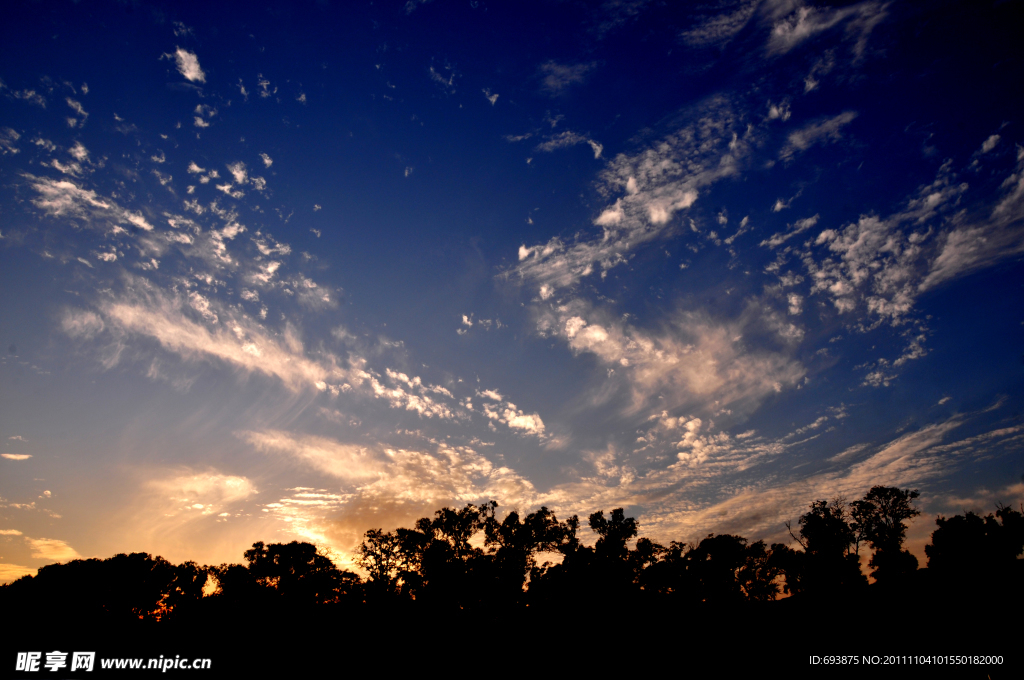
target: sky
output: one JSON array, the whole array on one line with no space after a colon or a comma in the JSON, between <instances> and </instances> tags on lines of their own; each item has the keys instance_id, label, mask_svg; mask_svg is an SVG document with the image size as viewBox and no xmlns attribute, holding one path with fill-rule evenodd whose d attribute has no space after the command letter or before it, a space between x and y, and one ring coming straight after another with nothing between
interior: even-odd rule
<instances>
[{"instance_id":1,"label":"sky","mask_svg":"<svg viewBox=\"0 0 1024 680\"><path fill-rule=\"evenodd\" d=\"M208 564L237 561L252 542L314 541L349 568L365 530L406 526L440 508L496 500L500 511L551 508L559 518L622 507L652 540L693 542L713 532L778 542L814 499L857 498L879 483L921 490L908 545L921 558L936 517L1024 502L1024 57L1021 3L807 3L797 0L674 3L634 0L535 3L451 0L199 4L89 1L5 4L0 46L0 583L58 561L139 551Z\"/></svg>"}]
</instances>

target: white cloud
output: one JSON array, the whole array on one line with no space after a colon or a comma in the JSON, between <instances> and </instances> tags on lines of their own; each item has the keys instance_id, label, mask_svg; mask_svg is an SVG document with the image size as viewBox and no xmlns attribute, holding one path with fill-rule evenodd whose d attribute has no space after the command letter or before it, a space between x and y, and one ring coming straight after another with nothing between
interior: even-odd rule
<instances>
[{"instance_id":1,"label":"white cloud","mask_svg":"<svg viewBox=\"0 0 1024 680\"><path fill-rule=\"evenodd\" d=\"M1000 135L996 134L993 134L985 140L980 148L980 153L984 154L988 153L994 149L1001 139Z\"/></svg>"},{"instance_id":2,"label":"white cloud","mask_svg":"<svg viewBox=\"0 0 1024 680\"><path fill-rule=\"evenodd\" d=\"M558 95L564 93L570 86L583 83L590 72L596 67L596 63L564 64L559 64L553 61L548 61L540 66L539 71L542 76L542 89L550 95Z\"/></svg>"},{"instance_id":3,"label":"white cloud","mask_svg":"<svg viewBox=\"0 0 1024 680\"><path fill-rule=\"evenodd\" d=\"M840 313L852 312L862 305L879 320L900 324L910 311L919 292L947 276L953 276L976 261L971 258L984 255L972 249L979 247L971 243L967 251L958 251L958 244L970 242L959 228L949 232L945 239L945 248L930 266L931 272L925 276L934 229L928 224L951 213L968 187L965 183L958 183L947 162L940 170L934 182L922 186L908 199L901 210L886 217L863 215L855 222L838 229L824 229L815 239L815 246L801 256L812 281L811 293L821 293L829 297ZM888 376L885 372L877 372L872 379L879 381ZM817 247L826 247L825 257L814 254ZM950 253L949 259L943 259L944 253Z\"/></svg>"},{"instance_id":4,"label":"white cloud","mask_svg":"<svg viewBox=\"0 0 1024 680\"><path fill-rule=\"evenodd\" d=\"M88 159L89 155L88 151L81 142L76 142L74 146L68 152L80 162L84 162Z\"/></svg>"},{"instance_id":5,"label":"white cloud","mask_svg":"<svg viewBox=\"0 0 1024 680\"><path fill-rule=\"evenodd\" d=\"M407 15L410 14L420 5L427 4L433 0L408 0L405 5L404 8Z\"/></svg>"},{"instance_id":6,"label":"white cloud","mask_svg":"<svg viewBox=\"0 0 1024 680\"><path fill-rule=\"evenodd\" d=\"M336 358L328 354L319 362L306 358L301 340L293 329L287 327L281 335L271 334L261 326L244 317L238 318L232 310L219 306L215 309L212 302L204 298L199 313L211 321L215 312L221 323L212 329L188 317L183 299L168 296L141 279L132 279L131 292L105 299L99 306L99 313L68 310L63 316L62 325L65 331L74 337L89 338L104 330L119 335L131 335L149 337L159 342L163 349L188 361L219 361L235 369L277 377L291 391L311 390L318 381L362 383L361 372L352 372L339 366Z\"/></svg>"},{"instance_id":7,"label":"white cloud","mask_svg":"<svg viewBox=\"0 0 1024 680\"><path fill-rule=\"evenodd\" d=\"M81 118L81 120L77 122L79 126L83 125L89 114L84 109L82 105L77 101L69 97L66 98L66 102L70 108L76 112Z\"/></svg>"},{"instance_id":8,"label":"white cloud","mask_svg":"<svg viewBox=\"0 0 1024 680\"><path fill-rule=\"evenodd\" d=\"M321 437L297 435L275 430L241 432L240 437L258 449L265 452L286 453L309 466L333 477L349 482L365 481L379 478L384 468L382 461L365 447L338 443L333 440Z\"/></svg>"},{"instance_id":9,"label":"white cloud","mask_svg":"<svg viewBox=\"0 0 1024 680\"><path fill-rule=\"evenodd\" d=\"M847 21L846 37L855 41L853 51L858 57L863 54L869 36L874 27L887 16L888 3L869 1L845 7L833 8L824 8L800 6L800 1L788 6L797 6L792 12L774 24L767 47L769 54L783 54L791 50L802 42ZM785 7L789 3L779 3L779 7Z\"/></svg>"},{"instance_id":10,"label":"white cloud","mask_svg":"<svg viewBox=\"0 0 1024 680\"><path fill-rule=\"evenodd\" d=\"M794 236L804 232L816 225L819 220L819 213L813 216L799 220L789 225L787 231L777 233L768 239L762 241L760 245L774 249Z\"/></svg>"},{"instance_id":11,"label":"white cloud","mask_svg":"<svg viewBox=\"0 0 1024 680\"><path fill-rule=\"evenodd\" d=\"M46 100L39 94L36 91L29 89L17 91L11 91L11 96L23 100L46 109Z\"/></svg>"},{"instance_id":12,"label":"white cloud","mask_svg":"<svg viewBox=\"0 0 1024 680\"><path fill-rule=\"evenodd\" d=\"M273 163L273 161L269 155L265 153L261 153L260 156L266 168L270 168Z\"/></svg>"},{"instance_id":13,"label":"white cloud","mask_svg":"<svg viewBox=\"0 0 1024 680\"><path fill-rule=\"evenodd\" d=\"M499 98L499 94L492 94L488 88L484 88L482 91L485 97L490 103L493 107L495 105L497 100Z\"/></svg>"},{"instance_id":14,"label":"white cloud","mask_svg":"<svg viewBox=\"0 0 1024 680\"><path fill-rule=\"evenodd\" d=\"M800 338L801 331L785 320L763 315L754 304L741 319L730 322L717 321L698 313L679 314L667 324L664 331L655 333L632 326L578 300L569 303L538 308L537 327L542 335L562 338L575 354L593 354L603 366L620 374L632 397L630 411L637 412L654 400L669 408L684 407L695 409L718 407L753 408L763 398L795 383L803 377L805 370L799 363L778 352L753 349L743 342L744 337L766 332L787 343Z\"/></svg>"},{"instance_id":15,"label":"white cloud","mask_svg":"<svg viewBox=\"0 0 1024 680\"><path fill-rule=\"evenodd\" d=\"M790 105L788 99L775 104L769 101L767 119L770 120L779 120L785 122L791 117Z\"/></svg>"},{"instance_id":16,"label":"white cloud","mask_svg":"<svg viewBox=\"0 0 1024 680\"><path fill-rule=\"evenodd\" d=\"M569 147L585 143L590 145L594 153L595 159L600 158L603 148L601 144L583 135L570 131L565 131L557 135L550 137L536 147L536 151L551 152L557 149Z\"/></svg>"},{"instance_id":17,"label":"white cloud","mask_svg":"<svg viewBox=\"0 0 1024 680\"><path fill-rule=\"evenodd\" d=\"M924 291L946 281L1002 259L1024 252L1024 151L1024 147L1018 146L1016 170L1004 180L1001 187L1004 192L987 217L958 226L943 236L941 250L933 262L927 276L920 282L919 290Z\"/></svg>"},{"instance_id":18,"label":"white cloud","mask_svg":"<svg viewBox=\"0 0 1024 680\"><path fill-rule=\"evenodd\" d=\"M233 177L235 183L241 185L246 183L248 175L246 167L243 162L240 161L226 166Z\"/></svg>"},{"instance_id":19,"label":"white cloud","mask_svg":"<svg viewBox=\"0 0 1024 680\"><path fill-rule=\"evenodd\" d=\"M16 131L11 128L5 128L0 131L0 151L2 155L13 154L17 154L21 150L14 144L20 139L21 135Z\"/></svg>"},{"instance_id":20,"label":"white cloud","mask_svg":"<svg viewBox=\"0 0 1024 680\"><path fill-rule=\"evenodd\" d=\"M257 494L257 489L251 480L243 476L229 475L213 470L199 472L188 468L184 468L146 482L145 486L152 493L171 502L171 507L167 509L168 514L189 513L194 510L202 510L201 515L212 515L228 507L244 502Z\"/></svg>"},{"instance_id":21,"label":"white cloud","mask_svg":"<svg viewBox=\"0 0 1024 680\"><path fill-rule=\"evenodd\" d=\"M484 403L482 407L485 416L492 420L502 423L512 429L521 430L525 433L537 436L543 436L545 432L545 426L539 414L526 414L513 403L506 401L502 401L497 404Z\"/></svg>"},{"instance_id":22,"label":"white cloud","mask_svg":"<svg viewBox=\"0 0 1024 680\"><path fill-rule=\"evenodd\" d=\"M530 482L507 467L496 465L470 447L437 443L433 452L390 447L378 444L366 447L352 445L320 437L312 437L274 430L242 433L241 437L266 453L293 459L341 483L340 494L310 487L298 488L278 501L264 505L266 514L286 522L296 532L346 552L355 548L367 526L391 527L409 523L439 507L497 499L502 506L521 507L535 504L539 496Z\"/></svg>"},{"instance_id":23,"label":"white cloud","mask_svg":"<svg viewBox=\"0 0 1024 680\"><path fill-rule=\"evenodd\" d=\"M788 136L787 143L781 150L779 157L783 160L791 160L796 153L805 151L816 144L836 141L842 138L841 129L857 117L857 112L847 111L833 117L823 119L807 125L800 129L793 132Z\"/></svg>"},{"instance_id":24,"label":"white cloud","mask_svg":"<svg viewBox=\"0 0 1024 680\"><path fill-rule=\"evenodd\" d=\"M63 540L43 538L35 539L26 537L26 540L30 547L33 558L62 562L75 559L81 559L81 555Z\"/></svg>"},{"instance_id":25,"label":"white cloud","mask_svg":"<svg viewBox=\"0 0 1024 680\"><path fill-rule=\"evenodd\" d=\"M519 248L519 264L509 272L552 294L559 289L569 287L596 271L604 272L627 261L629 251L664 234L675 214L693 205L702 189L721 179L738 174L740 163L749 152L748 142L733 130L745 131L747 127L737 119L726 101L714 98L700 107L693 122L633 156L619 155L602 171L600 190L604 195L625 192L595 218L595 224L604 228L602 234L589 238L579 236L574 244L567 244L557 237L545 244Z\"/></svg>"},{"instance_id":26,"label":"white cloud","mask_svg":"<svg viewBox=\"0 0 1024 680\"><path fill-rule=\"evenodd\" d=\"M47 178L41 178L25 174L40 197L31 200L33 204L51 216L56 217L67 215L82 217L101 211L106 212L115 209L114 204L101 199L94 191L82 188L67 179L58 181Z\"/></svg>"},{"instance_id":27,"label":"white cloud","mask_svg":"<svg viewBox=\"0 0 1024 680\"><path fill-rule=\"evenodd\" d=\"M205 82L205 74L201 68L196 54L178 46L174 54L165 56L174 56L178 70L185 78L191 82Z\"/></svg>"},{"instance_id":28,"label":"white cloud","mask_svg":"<svg viewBox=\"0 0 1024 680\"><path fill-rule=\"evenodd\" d=\"M732 4L731 11L722 12L710 17L706 17L687 30L679 35L688 46L701 48L710 47L724 47L746 26L758 6L758 1L747 1Z\"/></svg>"},{"instance_id":29,"label":"white cloud","mask_svg":"<svg viewBox=\"0 0 1024 680\"><path fill-rule=\"evenodd\" d=\"M0 455L0 456L6 459L11 460L19 461L26 460L33 456L30 454L20 454L8 453L4 453Z\"/></svg>"},{"instance_id":30,"label":"white cloud","mask_svg":"<svg viewBox=\"0 0 1024 680\"><path fill-rule=\"evenodd\" d=\"M0 584L9 583L27 575L34 576L37 571L36 569L14 564L0 563Z\"/></svg>"}]
</instances>

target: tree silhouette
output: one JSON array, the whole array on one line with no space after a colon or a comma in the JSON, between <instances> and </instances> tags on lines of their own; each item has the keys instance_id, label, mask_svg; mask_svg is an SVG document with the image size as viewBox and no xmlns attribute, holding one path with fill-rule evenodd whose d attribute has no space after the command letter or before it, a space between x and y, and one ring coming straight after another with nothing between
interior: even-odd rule
<instances>
[{"instance_id":1,"label":"tree silhouette","mask_svg":"<svg viewBox=\"0 0 1024 680\"><path fill-rule=\"evenodd\" d=\"M902 547L906 537L907 526L905 522L921 513L911 503L921 494L916 490L901 490L897 487L885 486L873 486L863 498L852 504L853 527L860 537L866 540L874 552L869 564L874 570L871 575L879 582L890 582L901 580L918 568L917 558Z\"/></svg>"},{"instance_id":2,"label":"tree silhouette","mask_svg":"<svg viewBox=\"0 0 1024 680\"><path fill-rule=\"evenodd\" d=\"M996 513L982 517L970 511L947 519L941 516L936 518L937 529L932 533L930 545L925 546L929 569L934 571L944 578L960 578L974 581L987 574L999 577L1009 574L1021 562L1017 559L1024 551L1024 513L999 505Z\"/></svg>"},{"instance_id":3,"label":"tree silhouette","mask_svg":"<svg viewBox=\"0 0 1024 680\"><path fill-rule=\"evenodd\" d=\"M535 611L584 615L637 612L636 607L692 609L708 615L777 599L781 591L796 596L782 610L801 616L824 602L861 595L880 605L895 601L917 608L939 593L975 588L960 604L1019 596L1024 548L1024 513L1005 506L983 517L971 512L949 518L939 517L927 552L930 570L915 572L916 562L904 548L908 520L920 514L913 504L919 492L876 485L861 499L849 505L841 498L814 501L799 519L799 531L785 523L800 549L729 534L710 534L697 543L672 542L666 546L639 535L639 523L620 508L592 513L587 521L597 540L591 548L580 542L578 516L560 522L546 506L524 516L514 509L499 518L497 502L440 509L409 528L367 530L357 554L370 579L365 588L356 574L338 569L325 552L308 543L255 543L244 554L245 563L205 567L189 561L178 565L144 553L119 554L105 560L90 559L43 566L39 571L0 588L0 606L5 611L60 611L79 626L94 622L141 625L167 620L191 629L197 622L227 625L254 617L299 615L316 630L327 631L340 606L359 607L359 616L344 615L344 620L361 620L377 611L382 624L419 610L431 616L465 613L502 616ZM874 549L871 566L878 585L868 588L857 559L860 540ZM561 558L539 564L542 554L557 554Z\"/></svg>"},{"instance_id":4,"label":"tree silhouette","mask_svg":"<svg viewBox=\"0 0 1024 680\"><path fill-rule=\"evenodd\" d=\"M384 532L380 528L368 530L364 536L364 540L358 548L360 566L367 570L370 580L371 590L384 596L389 596L394 592L400 566L402 562L400 550L402 542L399 536L394 532Z\"/></svg>"},{"instance_id":5,"label":"tree silhouette","mask_svg":"<svg viewBox=\"0 0 1024 680\"><path fill-rule=\"evenodd\" d=\"M860 572L858 535L852 523L852 519L844 498L836 497L832 501L818 500L812 502L809 512L799 517L800 537L794 536L790 522L785 523L791 535L803 548L802 552L795 551L786 555L781 555L788 591L795 594L806 593L810 596L831 598L867 585L866 577Z\"/></svg>"},{"instance_id":6,"label":"tree silhouette","mask_svg":"<svg viewBox=\"0 0 1024 680\"><path fill-rule=\"evenodd\" d=\"M359 579L354 573L340 571L329 558L312 544L293 541L287 544L265 544L261 542L254 543L252 548L243 554L249 564L248 569L252 577L265 588L271 588L282 598L291 603L303 605L314 605L337 602L339 597L351 591Z\"/></svg>"}]
</instances>

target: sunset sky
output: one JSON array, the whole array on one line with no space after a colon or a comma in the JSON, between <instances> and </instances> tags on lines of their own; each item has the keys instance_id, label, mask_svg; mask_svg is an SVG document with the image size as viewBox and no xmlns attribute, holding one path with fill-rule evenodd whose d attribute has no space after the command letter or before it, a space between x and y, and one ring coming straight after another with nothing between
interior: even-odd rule
<instances>
[{"instance_id":1,"label":"sunset sky","mask_svg":"<svg viewBox=\"0 0 1024 680\"><path fill-rule=\"evenodd\" d=\"M497 500L501 509L551 507L560 519L623 506L655 541L694 540L712 532L775 540L817 498L859 498L875 483L921 489L910 546L919 557L937 516L1024 502L1024 54L1019 2L802 4L799 0L678 3L637 0L535 3L456 0L196 4L92 1L5 4L0 46L0 583L56 561L137 551L211 564L237 560L253 541L307 540L331 549L344 567L365 529L405 527L442 506Z\"/></svg>"}]
</instances>

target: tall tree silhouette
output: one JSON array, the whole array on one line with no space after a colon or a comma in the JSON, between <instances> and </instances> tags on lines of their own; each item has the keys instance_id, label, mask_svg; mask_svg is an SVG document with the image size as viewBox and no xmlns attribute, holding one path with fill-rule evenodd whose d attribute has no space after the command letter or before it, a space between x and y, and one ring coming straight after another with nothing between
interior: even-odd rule
<instances>
[{"instance_id":1,"label":"tall tree silhouette","mask_svg":"<svg viewBox=\"0 0 1024 680\"><path fill-rule=\"evenodd\" d=\"M894 582L903 579L918 568L918 562L915 556L903 548L907 529L906 522L921 513L911 503L920 495L917 490L901 490L897 487L885 486L873 486L862 499L852 503L851 512L854 530L870 545L874 552L869 564L873 569L872 576L880 583Z\"/></svg>"},{"instance_id":2,"label":"tall tree silhouette","mask_svg":"<svg viewBox=\"0 0 1024 680\"><path fill-rule=\"evenodd\" d=\"M785 523L791 535L802 547L803 551L795 551L784 558L784 571L788 590L794 594L803 593L813 597L832 597L855 590L868 584L866 578L860 571L858 534L853 525L848 506L842 497L836 497L832 501L817 500L812 503L809 511L800 517L799 537L793 534L791 523Z\"/></svg>"},{"instance_id":3,"label":"tall tree silhouette","mask_svg":"<svg viewBox=\"0 0 1024 680\"><path fill-rule=\"evenodd\" d=\"M358 560L360 565L367 570L370 579L368 592L372 592L377 595L387 597L394 593L400 567L402 563L401 548L402 542L400 537L394 532L384 532L380 528L368 530L365 534L363 541L357 550L359 554Z\"/></svg>"},{"instance_id":4,"label":"tall tree silhouette","mask_svg":"<svg viewBox=\"0 0 1024 680\"><path fill-rule=\"evenodd\" d=\"M565 527L559 523L555 515L546 507L528 515L521 521L518 511L512 510L500 523L496 517L497 502L492 501L482 508L485 543L492 558L491 567L493 571L492 598L507 606L523 599L523 590L527 576L537 567L535 557L540 552L553 552L559 550L567 538Z\"/></svg>"}]
</instances>

